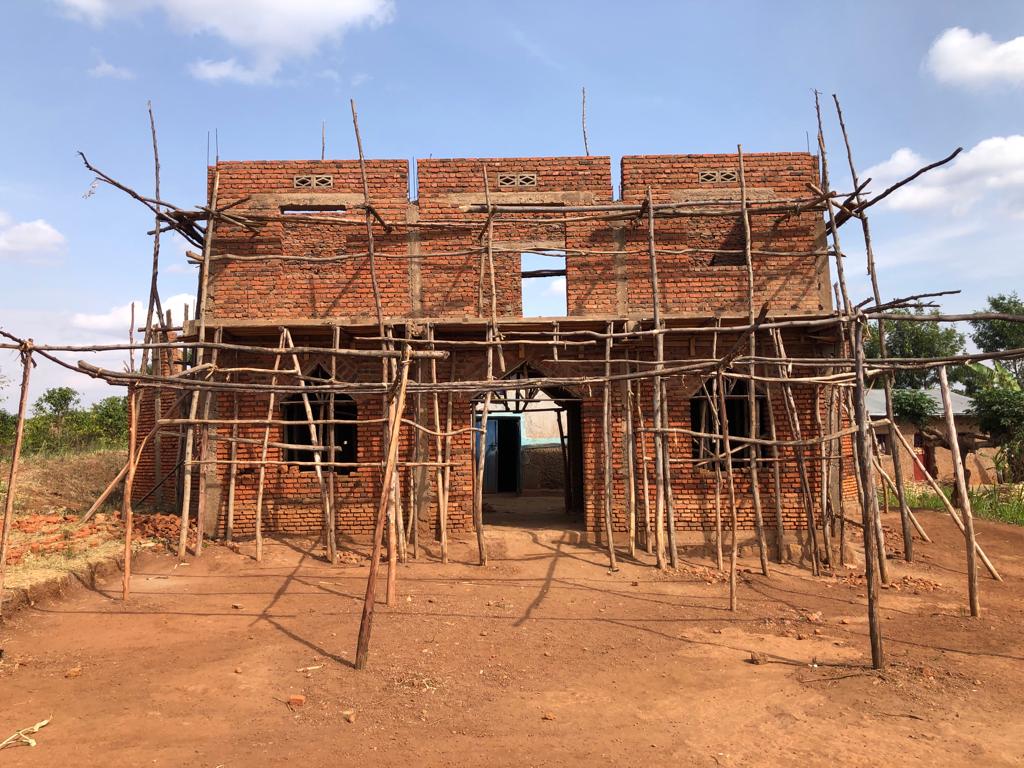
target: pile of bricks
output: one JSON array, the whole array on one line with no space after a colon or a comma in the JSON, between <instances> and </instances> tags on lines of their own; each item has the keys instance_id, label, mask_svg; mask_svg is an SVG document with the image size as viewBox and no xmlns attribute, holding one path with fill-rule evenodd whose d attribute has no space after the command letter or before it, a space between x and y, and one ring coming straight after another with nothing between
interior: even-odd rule
<instances>
[{"instance_id":1,"label":"pile of bricks","mask_svg":"<svg viewBox=\"0 0 1024 768\"><path fill-rule=\"evenodd\" d=\"M146 515L136 515L133 519L133 535L139 538L150 538L162 541L169 546L177 547L180 529L180 516L168 514L148 514ZM188 541L189 547L194 547L196 542L196 528L194 524L189 528Z\"/></svg>"},{"instance_id":2,"label":"pile of bricks","mask_svg":"<svg viewBox=\"0 0 1024 768\"><path fill-rule=\"evenodd\" d=\"M19 565L28 554L39 556L52 555L72 557L104 542L121 536L121 526L117 521L104 515L97 515L94 519L78 528L73 527L74 519L57 514L35 514L17 517L13 522L13 530L18 536L9 549L8 565Z\"/></svg>"}]
</instances>

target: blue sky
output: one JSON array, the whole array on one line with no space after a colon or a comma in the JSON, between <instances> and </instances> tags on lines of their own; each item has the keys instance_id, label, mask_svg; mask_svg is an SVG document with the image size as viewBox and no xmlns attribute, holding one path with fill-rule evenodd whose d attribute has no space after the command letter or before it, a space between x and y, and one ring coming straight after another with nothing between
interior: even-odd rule
<instances>
[{"instance_id":1,"label":"blue sky","mask_svg":"<svg viewBox=\"0 0 1024 768\"><path fill-rule=\"evenodd\" d=\"M878 189L902 172L965 147L955 165L872 212L884 295L962 287L964 294L944 302L949 309L976 309L993 292L1024 289L1020 236L1024 195L1024 3L868 2L841 5L804 2L655 2L626 7L604 2L491 3L394 0L26 0L7 3L0 31L0 101L4 106L0 152L0 327L48 341L88 342L126 337L128 304L146 295L151 219L143 209L107 187L86 198L92 180L74 153L81 148L99 166L138 189L150 190L153 171L145 101L152 99L159 127L164 198L189 206L202 201L208 132L217 131L222 159L319 157L321 120L326 120L328 155L351 158L355 153L347 98L358 102L366 152L377 157L581 154L579 87L587 86L589 147L594 155L694 152L803 150L815 127L811 89L842 98L858 164ZM181 241L166 242L160 293L178 307L195 288L195 274L183 265ZM92 399L106 393L100 384L42 365L34 389L70 382ZM828 137L837 188L846 189L839 140L830 111ZM867 295L860 262L849 266L852 293ZM14 357L0 353L0 373L15 374ZM847 250L859 245L854 226L842 229Z\"/></svg>"}]
</instances>

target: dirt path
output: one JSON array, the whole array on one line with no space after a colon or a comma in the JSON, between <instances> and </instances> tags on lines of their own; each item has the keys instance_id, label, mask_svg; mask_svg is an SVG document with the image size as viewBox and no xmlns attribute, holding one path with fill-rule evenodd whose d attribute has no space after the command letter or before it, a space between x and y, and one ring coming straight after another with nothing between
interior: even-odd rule
<instances>
[{"instance_id":1,"label":"dirt path","mask_svg":"<svg viewBox=\"0 0 1024 768\"><path fill-rule=\"evenodd\" d=\"M330 567L311 556L312 542L272 541L264 565L222 547L212 547L200 560L177 568L171 558L149 557L138 563L132 601L120 604L115 580L104 591L83 591L62 602L23 610L0 629L0 737L52 715L36 746L0 752L2 766L225 766L344 765L487 766L637 765L736 766L1020 765L1024 760L1024 530L979 521L979 537L1008 580L1003 585L982 578L982 619L965 618L962 540L949 521L925 512L921 519L937 543L918 547L921 562L910 569L893 563L900 588L885 591L882 611L889 665L882 675L869 671L862 585L855 576L816 579L792 567L766 578L744 572L738 614L727 612L727 586L699 560L670 577L629 562L610 575L601 552L571 544L565 531L507 528L490 531L492 567L474 567L468 542L455 547L456 564L443 568L431 559L400 568L399 606L378 611L369 670L359 673L350 668L367 565ZM292 693L307 696L301 708L285 703ZM751 650L766 655L767 664L749 664Z\"/></svg>"}]
</instances>

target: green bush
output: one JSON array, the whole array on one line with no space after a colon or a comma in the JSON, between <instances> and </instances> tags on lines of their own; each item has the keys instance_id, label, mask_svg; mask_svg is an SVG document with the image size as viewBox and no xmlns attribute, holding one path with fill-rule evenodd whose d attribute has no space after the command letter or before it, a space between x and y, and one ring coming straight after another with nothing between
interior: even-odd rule
<instances>
[{"instance_id":1,"label":"green bush","mask_svg":"<svg viewBox=\"0 0 1024 768\"><path fill-rule=\"evenodd\" d=\"M33 406L30 415L26 418L23 454L49 454L126 447L128 438L127 401L125 397L112 396L104 399L87 408L82 407L80 394L68 387L57 387L46 390ZM16 421L15 415L0 411L0 446L5 449L13 444Z\"/></svg>"}]
</instances>

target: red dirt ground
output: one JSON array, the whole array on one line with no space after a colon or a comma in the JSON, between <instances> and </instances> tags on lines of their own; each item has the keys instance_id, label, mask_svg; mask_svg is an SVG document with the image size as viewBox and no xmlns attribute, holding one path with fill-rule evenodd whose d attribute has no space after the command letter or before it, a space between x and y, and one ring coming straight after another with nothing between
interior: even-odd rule
<instances>
[{"instance_id":1,"label":"red dirt ground","mask_svg":"<svg viewBox=\"0 0 1024 768\"><path fill-rule=\"evenodd\" d=\"M570 543L571 534L554 528L493 527L488 531L492 566L475 567L469 542L457 543L447 568L428 557L400 568L398 606L378 608L368 671L350 668L367 568L364 558L334 568L317 559L311 541L272 540L262 566L250 560L251 548L212 547L199 559L178 567L170 557L139 557L130 603L121 604L117 577L97 591L80 590L64 601L23 609L0 628L0 738L52 715L35 748L20 747L0 752L2 766L304 766L343 765L489 766L634 765L737 766L1020 765L1024 762L1024 530L979 520L979 537L1007 580L1001 585L981 575L982 619L966 617L963 540L948 519L925 511L920 518L937 543L918 546L919 562L910 568L892 560L896 587L883 592L882 611L888 666L881 674L869 670L862 580L855 576L814 578L796 567L777 568L770 578L743 572L738 613L727 612L727 587L705 561L689 558L676 575L628 562L612 575L600 550ZM750 664L751 651L764 654L766 663ZM306 696L301 707L287 703L292 695Z\"/></svg>"}]
</instances>

